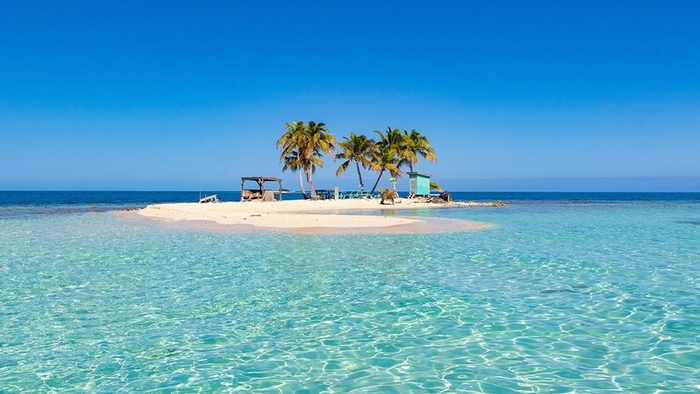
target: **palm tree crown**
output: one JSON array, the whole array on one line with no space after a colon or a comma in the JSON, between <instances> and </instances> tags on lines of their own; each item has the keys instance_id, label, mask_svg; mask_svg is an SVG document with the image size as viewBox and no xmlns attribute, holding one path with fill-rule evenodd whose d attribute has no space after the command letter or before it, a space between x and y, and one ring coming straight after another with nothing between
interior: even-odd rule
<instances>
[{"instance_id":1,"label":"palm tree crown","mask_svg":"<svg viewBox=\"0 0 700 394\"><path fill-rule=\"evenodd\" d=\"M390 171L391 177L398 177L404 173L400 168L400 161L401 153L404 148L404 137L399 129L392 129L389 127L385 133L375 130L379 138L375 145L374 151L372 155L372 159L371 168L379 173L378 177L372 189L371 194L375 191L379 181L386 170Z\"/></svg>"},{"instance_id":2,"label":"palm tree crown","mask_svg":"<svg viewBox=\"0 0 700 394\"><path fill-rule=\"evenodd\" d=\"M297 142L301 137L304 132L305 126L304 122L293 121L295 122L285 124L286 132L277 140L277 147L281 149L280 162L284 163L282 170L283 172L289 169L293 172L298 171L301 192L304 198L308 198L304 188L302 175L303 171L303 164L297 149Z\"/></svg>"},{"instance_id":3,"label":"palm tree crown","mask_svg":"<svg viewBox=\"0 0 700 394\"><path fill-rule=\"evenodd\" d=\"M370 158L375 146L375 141L363 135L358 136L353 132L351 132L349 137L344 137L345 141L339 143L338 145L342 148L342 152L340 152L336 155L336 159L345 159L345 161L341 163L336 172L337 177L341 175L345 172L352 161L355 162L359 180L360 191L364 191L364 186L360 166L365 169L371 166Z\"/></svg>"},{"instance_id":4,"label":"palm tree crown","mask_svg":"<svg viewBox=\"0 0 700 394\"><path fill-rule=\"evenodd\" d=\"M403 138L404 137L402 153L405 156L401 158L401 165L407 165L410 172L413 172L413 164L418 163L418 156L425 158L432 162L436 162L437 159L434 150L430 145L430 143L427 138L417 131L412 129L410 133L404 130Z\"/></svg>"},{"instance_id":5,"label":"palm tree crown","mask_svg":"<svg viewBox=\"0 0 700 394\"><path fill-rule=\"evenodd\" d=\"M281 149L280 161L285 163L283 170L287 168L294 170L294 167L303 170L311 193L311 198L316 198L316 193L313 186L312 175L315 171L317 167L323 168L323 162L322 157L324 153L330 154L334 154L336 151L335 145L336 141L334 136L329 132L324 123L317 123L310 120L307 125L302 121L295 121L291 124L285 123L286 131L277 142L277 147ZM303 181L302 183L302 194L303 192Z\"/></svg>"},{"instance_id":6,"label":"palm tree crown","mask_svg":"<svg viewBox=\"0 0 700 394\"><path fill-rule=\"evenodd\" d=\"M434 162L436 161L436 155L427 138L417 131L412 129L410 133L404 130L403 133L398 129L389 128L383 133L377 130L375 132L379 138L375 145L375 151L372 157L372 169L379 172L378 178L372 191L374 191L384 171L389 170L393 177L399 177L405 173L400 168L407 167L411 173L413 170L413 164L417 163L420 156Z\"/></svg>"}]
</instances>

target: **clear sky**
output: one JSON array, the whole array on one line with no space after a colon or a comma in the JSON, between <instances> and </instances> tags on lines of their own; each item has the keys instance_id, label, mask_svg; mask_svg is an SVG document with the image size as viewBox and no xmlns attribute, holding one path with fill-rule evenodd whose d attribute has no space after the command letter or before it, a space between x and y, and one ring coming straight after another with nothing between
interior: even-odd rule
<instances>
[{"instance_id":1,"label":"clear sky","mask_svg":"<svg viewBox=\"0 0 700 394\"><path fill-rule=\"evenodd\" d=\"M283 176L286 188L299 189L297 176L281 172L275 142L284 131L284 123L298 120L324 122L338 139L352 131L368 135L387 128L416 129L429 138L438 155L438 163L422 162L415 166L451 190L700 190L700 1L356 1L69 1L7 1L0 1L0 189L143 190L238 190L241 175ZM357 187L355 172L335 178L336 164L329 157L314 177L317 188ZM369 173L366 185L377 175Z\"/></svg>"}]
</instances>

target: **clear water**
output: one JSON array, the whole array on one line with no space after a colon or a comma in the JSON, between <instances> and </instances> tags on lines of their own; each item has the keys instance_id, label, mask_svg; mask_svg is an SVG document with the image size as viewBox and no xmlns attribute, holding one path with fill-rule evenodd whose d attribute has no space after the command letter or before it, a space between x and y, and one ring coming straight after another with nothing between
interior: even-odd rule
<instances>
[{"instance_id":1,"label":"clear water","mask_svg":"<svg viewBox=\"0 0 700 394\"><path fill-rule=\"evenodd\" d=\"M491 230L434 234L358 235L223 234L202 231L164 228L153 223L127 222L104 210L132 206L164 198L146 193L112 198L84 193L60 203L26 201L16 194L6 192L0 205L0 392L454 392L700 392L700 195L527 195L457 195L466 200L485 198L512 202L506 208L423 210L401 213L475 220L497 225Z\"/></svg>"}]
</instances>

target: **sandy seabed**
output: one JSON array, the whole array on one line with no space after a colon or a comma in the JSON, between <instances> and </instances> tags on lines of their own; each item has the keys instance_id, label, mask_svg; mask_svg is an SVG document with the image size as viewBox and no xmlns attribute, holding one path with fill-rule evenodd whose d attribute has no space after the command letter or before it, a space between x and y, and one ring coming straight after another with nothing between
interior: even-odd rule
<instances>
[{"instance_id":1,"label":"sandy seabed","mask_svg":"<svg viewBox=\"0 0 700 394\"><path fill-rule=\"evenodd\" d=\"M219 231L267 230L300 233L403 233L459 231L487 229L493 226L487 224L469 221L438 218L421 218L396 216L396 210L405 209L438 209L457 205L445 204L418 203L405 199L394 205L383 205L376 199L351 199L347 200L322 200L318 201L300 200L265 202L233 202L201 204L197 203L178 203L149 205L136 213L137 218L155 219L171 226L185 228L204 228ZM353 211L349 215L342 211Z\"/></svg>"}]
</instances>

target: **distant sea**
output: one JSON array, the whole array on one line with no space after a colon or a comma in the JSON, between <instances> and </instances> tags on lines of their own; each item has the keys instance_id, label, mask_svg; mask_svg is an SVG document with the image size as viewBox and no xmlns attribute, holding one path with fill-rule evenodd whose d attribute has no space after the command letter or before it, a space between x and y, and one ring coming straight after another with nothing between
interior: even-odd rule
<instances>
[{"instance_id":1,"label":"distant sea","mask_svg":"<svg viewBox=\"0 0 700 394\"><path fill-rule=\"evenodd\" d=\"M0 190L0 215L11 213L13 208L26 213L74 213L98 210L113 210L142 208L149 204L166 203L197 202L202 197L216 194L221 201L240 201L240 191L209 192L187 191L4 191ZM454 201L475 201L479 202L492 201L501 201L521 204L544 203L581 203L661 201L674 202L684 201L691 202L700 202L700 193L655 193L633 192L628 193L614 192L597 193L593 192L469 192L460 191L451 193ZM303 199L301 192L290 192L283 195L283 200L294 200ZM405 197L408 193L404 191L399 194Z\"/></svg>"},{"instance_id":2,"label":"distant sea","mask_svg":"<svg viewBox=\"0 0 700 394\"><path fill-rule=\"evenodd\" d=\"M700 393L700 193L502 193L452 192L456 201L504 201L507 207L398 211L399 215L433 216L494 224L490 230L425 234L298 235L272 232L225 234L122 219L112 211L139 208L152 203L197 201L200 192L0 192L0 393L93 392L524 392L582 392ZM238 192L217 192L222 201L239 201ZM284 199L302 198L293 192Z\"/></svg>"}]
</instances>

